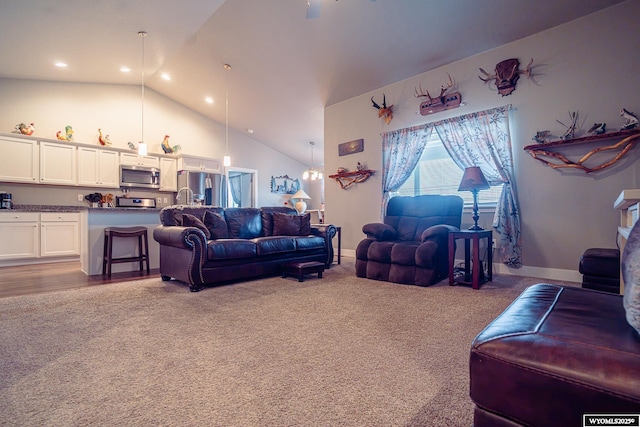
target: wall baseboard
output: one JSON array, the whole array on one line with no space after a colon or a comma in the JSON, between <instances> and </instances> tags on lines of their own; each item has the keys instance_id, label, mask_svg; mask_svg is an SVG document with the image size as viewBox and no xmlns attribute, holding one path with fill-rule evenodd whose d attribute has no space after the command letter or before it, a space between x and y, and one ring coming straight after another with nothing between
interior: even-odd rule
<instances>
[{"instance_id":1,"label":"wall baseboard","mask_svg":"<svg viewBox=\"0 0 640 427\"><path fill-rule=\"evenodd\" d=\"M582 275L576 270L568 270L540 267L524 266L521 268L517 269L509 267L503 264L494 262L493 271L496 274L536 277L543 279L564 281L580 283L582 282ZM355 250L342 249L341 254L342 257L346 257L355 258ZM456 260L456 265L463 262L463 260Z\"/></svg>"}]
</instances>

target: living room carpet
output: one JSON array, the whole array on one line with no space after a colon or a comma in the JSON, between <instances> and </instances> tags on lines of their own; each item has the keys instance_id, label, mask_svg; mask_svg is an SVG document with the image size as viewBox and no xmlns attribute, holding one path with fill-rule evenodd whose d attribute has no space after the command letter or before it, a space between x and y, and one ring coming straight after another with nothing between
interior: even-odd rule
<instances>
[{"instance_id":1,"label":"living room carpet","mask_svg":"<svg viewBox=\"0 0 640 427\"><path fill-rule=\"evenodd\" d=\"M471 426L473 405L469 397L468 360L471 340L527 286L545 280L513 276L498 276L478 290L460 286L449 287L446 280L427 288L374 281L355 277L353 259L343 259L343 263L326 271L322 280L310 275L302 284L294 278L274 277L214 287L192 294L184 284L151 279L65 291L0 299L0 425L23 426L147 425L178 426Z\"/></svg>"}]
</instances>

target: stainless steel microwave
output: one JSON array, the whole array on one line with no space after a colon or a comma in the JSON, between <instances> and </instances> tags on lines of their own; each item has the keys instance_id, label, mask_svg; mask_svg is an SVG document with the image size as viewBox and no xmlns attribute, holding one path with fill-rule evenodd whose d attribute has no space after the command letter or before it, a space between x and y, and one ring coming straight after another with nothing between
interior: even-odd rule
<instances>
[{"instance_id":1,"label":"stainless steel microwave","mask_svg":"<svg viewBox=\"0 0 640 427\"><path fill-rule=\"evenodd\" d=\"M160 188L160 170L156 168L130 165L120 165L120 187L130 187L151 188L156 189Z\"/></svg>"}]
</instances>

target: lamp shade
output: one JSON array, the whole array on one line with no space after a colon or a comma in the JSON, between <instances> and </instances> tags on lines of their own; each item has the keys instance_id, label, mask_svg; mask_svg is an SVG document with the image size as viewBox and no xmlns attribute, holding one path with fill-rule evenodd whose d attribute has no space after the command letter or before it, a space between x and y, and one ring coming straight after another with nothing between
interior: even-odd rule
<instances>
[{"instance_id":1,"label":"lamp shade","mask_svg":"<svg viewBox=\"0 0 640 427\"><path fill-rule=\"evenodd\" d=\"M311 198L301 189L291 196L291 199L310 200Z\"/></svg>"},{"instance_id":2,"label":"lamp shade","mask_svg":"<svg viewBox=\"0 0 640 427\"><path fill-rule=\"evenodd\" d=\"M490 186L484 176L480 167L474 166L465 169L458 191L465 191L480 190L489 189Z\"/></svg>"}]
</instances>

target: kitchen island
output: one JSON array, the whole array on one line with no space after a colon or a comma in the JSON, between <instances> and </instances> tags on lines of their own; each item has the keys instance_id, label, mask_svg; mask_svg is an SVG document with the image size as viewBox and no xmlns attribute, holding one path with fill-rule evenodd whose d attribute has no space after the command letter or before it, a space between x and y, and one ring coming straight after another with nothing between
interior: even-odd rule
<instances>
[{"instance_id":1,"label":"kitchen island","mask_svg":"<svg viewBox=\"0 0 640 427\"><path fill-rule=\"evenodd\" d=\"M81 227L80 261L82 271L88 275L101 275L104 245L104 228L111 227L145 226L148 230L148 244L150 269L159 268L159 245L152 237L154 228L160 224L159 217L160 208L89 208L81 211L80 219ZM137 239L120 238L113 241L113 258L137 256ZM135 271L139 269L139 262L113 264L112 273Z\"/></svg>"}]
</instances>

